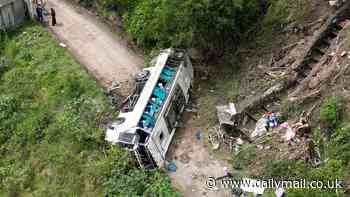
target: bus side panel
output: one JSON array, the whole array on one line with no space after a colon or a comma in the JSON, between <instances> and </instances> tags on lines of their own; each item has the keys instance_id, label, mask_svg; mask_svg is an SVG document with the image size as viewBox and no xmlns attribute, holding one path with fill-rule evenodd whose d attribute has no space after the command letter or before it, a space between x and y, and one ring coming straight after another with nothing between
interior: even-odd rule
<instances>
[{"instance_id":1,"label":"bus side panel","mask_svg":"<svg viewBox=\"0 0 350 197\"><path fill-rule=\"evenodd\" d=\"M159 149L155 143L154 143L153 139L150 139L148 144L147 147L151 154L155 162L157 163L158 167L163 167L164 165L164 161L163 157L164 158L161 154Z\"/></svg>"},{"instance_id":2,"label":"bus side panel","mask_svg":"<svg viewBox=\"0 0 350 197\"><path fill-rule=\"evenodd\" d=\"M178 80L176 82L181 88L186 100L186 104L188 102L189 98L189 93L191 86L192 78L191 80L190 74L187 69L188 68L182 67L181 70Z\"/></svg>"},{"instance_id":3,"label":"bus side panel","mask_svg":"<svg viewBox=\"0 0 350 197\"><path fill-rule=\"evenodd\" d=\"M169 129L166 122L165 121L164 116L160 119L160 123L162 128L161 132L162 132L164 136L162 140L160 142L163 150L164 150L163 154L164 158L168 150L170 144L172 140L172 138L174 134L174 128L173 130L169 130Z\"/></svg>"},{"instance_id":4,"label":"bus side panel","mask_svg":"<svg viewBox=\"0 0 350 197\"><path fill-rule=\"evenodd\" d=\"M166 151L167 153L168 144L170 143L171 139L171 131L169 131L164 119L163 116L159 118L157 123L153 131L152 139L155 144L156 144L160 151L162 156L165 157Z\"/></svg>"}]
</instances>

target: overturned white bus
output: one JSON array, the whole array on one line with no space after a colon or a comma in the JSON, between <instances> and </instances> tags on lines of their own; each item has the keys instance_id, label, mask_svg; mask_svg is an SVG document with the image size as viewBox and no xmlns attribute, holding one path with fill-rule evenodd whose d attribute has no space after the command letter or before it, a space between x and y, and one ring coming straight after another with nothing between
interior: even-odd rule
<instances>
[{"instance_id":1,"label":"overturned white bus","mask_svg":"<svg viewBox=\"0 0 350 197\"><path fill-rule=\"evenodd\" d=\"M193 76L193 70L192 65L188 56L184 50L174 49L167 49L162 51L152 62L153 66L145 69L135 77L136 87L133 92L122 105L119 116L116 121L109 126L106 132L106 140L114 144L118 144L134 153L142 169L148 170L164 166L165 157L181 115L189 98L189 92L192 86Z\"/></svg>"}]
</instances>

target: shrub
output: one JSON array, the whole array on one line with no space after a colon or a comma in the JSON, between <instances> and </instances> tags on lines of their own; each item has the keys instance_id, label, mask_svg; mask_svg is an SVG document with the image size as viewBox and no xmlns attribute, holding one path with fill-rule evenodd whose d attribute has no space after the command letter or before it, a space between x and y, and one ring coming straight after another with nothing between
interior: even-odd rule
<instances>
[{"instance_id":1,"label":"shrub","mask_svg":"<svg viewBox=\"0 0 350 197\"><path fill-rule=\"evenodd\" d=\"M17 109L18 108L16 99L14 97L5 95L0 95L0 122L10 117Z\"/></svg>"},{"instance_id":2,"label":"shrub","mask_svg":"<svg viewBox=\"0 0 350 197\"><path fill-rule=\"evenodd\" d=\"M148 1L144 0L138 2L136 7L134 1L131 4L132 9L124 15L127 30L139 45L149 49L155 47L182 47L187 48L192 47L196 47L200 49L211 57L222 56L226 50L235 48L242 37L252 28L259 19L261 9L256 0L235 0L231 1L221 0L216 1L194 0L181 1L165 0L160 0ZM125 1L112 1L123 7L129 7L121 3Z\"/></svg>"},{"instance_id":3,"label":"shrub","mask_svg":"<svg viewBox=\"0 0 350 197\"><path fill-rule=\"evenodd\" d=\"M255 159L257 155L257 151L255 145L244 145L242 148L242 149L238 154L233 156L234 162L238 165L240 165L237 167L244 166L249 166L254 159Z\"/></svg>"},{"instance_id":4,"label":"shrub","mask_svg":"<svg viewBox=\"0 0 350 197\"><path fill-rule=\"evenodd\" d=\"M330 157L343 161L346 165L350 164L350 143L349 145L350 139L350 122L348 121L343 124L337 129L336 129L331 138L331 141L329 147L329 151Z\"/></svg>"},{"instance_id":5,"label":"shrub","mask_svg":"<svg viewBox=\"0 0 350 197\"><path fill-rule=\"evenodd\" d=\"M306 166L303 162L298 163L294 161L284 160L276 160L266 164L264 171L264 175L266 178L285 179L290 179L295 178L301 173L305 171Z\"/></svg>"},{"instance_id":6,"label":"shrub","mask_svg":"<svg viewBox=\"0 0 350 197\"><path fill-rule=\"evenodd\" d=\"M340 117L341 106L341 103L339 99L335 97L329 97L325 99L321 107L320 114L321 127L326 134L329 139L330 135L331 137L332 131L337 125Z\"/></svg>"},{"instance_id":7,"label":"shrub","mask_svg":"<svg viewBox=\"0 0 350 197\"><path fill-rule=\"evenodd\" d=\"M132 12L141 0L102 0L102 6L108 11L116 11L119 16L123 16L123 14Z\"/></svg>"},{"instance_id":8,"label":"shrub","mask_svg":"<svg viewBox=\"0 0 350 197\"><path fill-rule=\"evenodd\" d=\"M95 0L79 0L79 3L88 8L92 7L95 3Z\"/></svg>"},{"instance_id":9,"label":"shrub","mask_svg":"<svg viewBox=\"0 0 350 197\"><path fill-rule=\"evenodd\" d=\"M298 115L302 112L302 109L300 105L295 102L291 102L287 100L283 102L281 106L281 117L279 119L280 122L282 122L286 121L290 118L292 118Z\"/></svg>"}]
</instances>

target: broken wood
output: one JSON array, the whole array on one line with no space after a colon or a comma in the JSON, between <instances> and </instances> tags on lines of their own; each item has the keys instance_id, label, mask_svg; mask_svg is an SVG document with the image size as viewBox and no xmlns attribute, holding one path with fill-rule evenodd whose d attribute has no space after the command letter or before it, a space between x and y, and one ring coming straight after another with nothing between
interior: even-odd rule
<instances>
[{"instance_id":1,"label":"broken wood","mask_svg":"<svg viewBox=\"0 0 350 197\"><path fill-rule=\"evenodd\" d=\"M242 135L242 139L243 139L249 142L250 143L254 142L253 141L250 137L250 131L248 129L244 128L243 128L240 130Z\"/></svg>"},{"instance_id":2,"label":"broken wood","mask_svg":"<svg viewBox=\"0 0 350 197\"><path fill-rule=\"evenodd\" d=\"M269 62L268 65L270 67L276 62L273 54L272 54Z\"/></svg>"},{"instance_id":3,"label":"broken wood","mask_svg":"<svg viewBox=\"0 0 350 197\"><path fill-rule=\"evenodd\" d=\"M333 78L332 83L334 85L339 77L343 75L347 70L349 68L350 64L347 64L337 75Z\"/></svg>"},{"instance_id":4,"label":"broken wood","mask_svg":"<svg viewBox=\"0 0 350 197\"><path fill-rule=\"evenodd\" d=\"M294 47L299 44L299 42L295 42L295 43L290 44L282 48L282 51L286 51Z\"/></svg>"},{"instance_id":5,"label":"broken wood","mask_svg":"<svg viewBox=\"0 0 350 197\"><path fill-rule=\"evenodd\" d=\"M304 103L303 102L308 99L312 99L317 97L320 96L321 91L319 90L315 90L317 91L314 91L304 96L298 97L292 97L288 99L292 102Z\"/></svg>"},{"instance_id":6,"label":"broken wood","mask_svg":"<svg viewBox=\"0 0 350 197\"><path fill-rule=\"evenodd\" d=\"M320 102L315 103L311 108L310 108L306 114L306 118L309 120L310 120L312 114L315 109L319 104L320 106Z\"/></svg>"},{"instance_id":7,"label":"broken wood","mask_svg":"<svg viewBox=\"0 0 350 197\"><path fill-rule=\"evenodd\" d=\"M258 121L255 117L248 112L246 112L244 113L248 116L247 117L256 122Z\"/></svg>"},{"instance_id":8,"label":"broken wood","mask_svg":"<svg viewBox=\"0 0 350 197\"><path fill-rule=\"evenodd\" d=\"M324 21L324 20L322 17L321 19L311 22L303 26L306 28L309 28L315 25Z\"/></svg>"}]
</instances>

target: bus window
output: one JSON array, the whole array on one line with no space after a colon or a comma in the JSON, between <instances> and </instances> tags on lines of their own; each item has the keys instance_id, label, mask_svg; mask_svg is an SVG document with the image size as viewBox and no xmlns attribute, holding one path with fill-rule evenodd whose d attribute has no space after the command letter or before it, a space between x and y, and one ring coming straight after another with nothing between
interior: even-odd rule
<instances>
[{"instance_id":1,"label":"bus window","mask_svg":"<svg viewBox=\"0 0 350 197\"><path fill-rule=\"evenodd\" d=\"M165 116L166 123L169 130L170 131L174 130L173 129L176 125L178 118L179 114L180 116L181 111L185 104L185 98L181 88L178 86L176 86L175 92L168 107L168 110Z\"/></svg>"}]
</instances>

